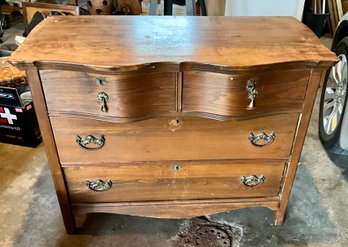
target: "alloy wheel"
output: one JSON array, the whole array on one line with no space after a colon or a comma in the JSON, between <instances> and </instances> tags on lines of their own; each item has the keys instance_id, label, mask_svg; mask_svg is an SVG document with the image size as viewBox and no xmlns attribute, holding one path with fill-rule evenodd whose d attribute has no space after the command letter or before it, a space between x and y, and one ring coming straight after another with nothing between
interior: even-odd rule
<instances>
[{"instance_id":1,"label":"alloy wheel","mask_svg":"<svg viewBox=\"0 0 348 247\"><path fill-rule=\"evenodd\" d=\"M339 123L343 113L344 104L346 99L347 87L347 57L343 54L339 54L339 62L334 66L331 69L326 86L324 98L323 109L323 115L322 119L323 123L323 129L327 135L331 135L336 129Z\"/></svg>"}]
</instances>

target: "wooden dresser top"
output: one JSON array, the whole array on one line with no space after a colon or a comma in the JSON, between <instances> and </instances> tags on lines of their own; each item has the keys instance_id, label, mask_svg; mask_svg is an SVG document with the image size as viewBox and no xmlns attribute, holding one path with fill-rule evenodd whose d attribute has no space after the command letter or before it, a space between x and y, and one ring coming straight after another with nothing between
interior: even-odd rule
<instances>
[{"instance_id":1,"label":"wooden dresser top","mask_svg":"<svg viewBox=\"0 0 348 247\"><path fill-rule=\"evenodd\" d=\"M48 64L56 62L60 64L75 64L108 68L113 67L131 66L157 62L171 62L177 64L190 62L228 67L246 67L279 63L303 62L315 66L329 66L338 59L331 51L322 45L317 37L305 26L292 17L196 17L146 16L67 16L65 17L50 17L37 26L22 45L13 53L11 60L14 64L22 68L28 68L37 62Z\"/></svg>"}]
</instances>

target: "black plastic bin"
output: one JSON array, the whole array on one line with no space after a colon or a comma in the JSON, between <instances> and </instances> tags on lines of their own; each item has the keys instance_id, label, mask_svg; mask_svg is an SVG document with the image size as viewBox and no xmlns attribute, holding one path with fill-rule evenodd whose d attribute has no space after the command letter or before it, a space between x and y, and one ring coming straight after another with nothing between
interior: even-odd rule
<instances>
[{"instance_id":1,"label":"black plastic bin","mask_svg":"<svg viewBox=\"0 0 348 247\"><path fill-rule=\"evenodd\" d=\"M311 12L304 12L303 19L303 23L309 27L318 37L321 37L323 34L329 15L329 13L323 14L315 14Z\"/></svg>"}]
</instances>

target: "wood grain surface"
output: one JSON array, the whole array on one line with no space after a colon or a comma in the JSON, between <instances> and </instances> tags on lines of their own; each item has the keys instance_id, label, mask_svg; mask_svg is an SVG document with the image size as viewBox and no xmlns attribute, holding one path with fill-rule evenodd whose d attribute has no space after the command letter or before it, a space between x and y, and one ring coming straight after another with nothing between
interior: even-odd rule
<instances>
[{"instance_id":1,"label":"wood grain surface","mask_svg":"<svg viewBox=\"0 0 348 247\"><path fill-rule=\"evenodd\" d=\"M309 85L306 92L306 98L304 104L304 109L297 127L296 133L293 144L292 157L290 161L289 165L284 176L284 181L282 189L282 196L280 202L280 206L276 213L275 224L279 225L283 223L284 218L290 194L295 177L303 146L308 128L309 123L315 100L317 95L317 91L318 87L321 77L326 74L319 70L312 73L310 78Z\"/></svg>"},{"instance_id":2,"label":"wood grain surface","mask_svg":"<svg viewBox=\"0 0 348 247\"><path fill-rule=\"evenodd\" d=\"M70 200L63 175L63 170L60 164L59 158L52 130L46 108L45 99L40 82L39 73L37 70L28 70L26 72L28 81L30 85L34 102L35 102L35 110L38 121L44 144L45 149L49 164L49 166L53 181L61 210L63 219L67 233L71 234L75 232L75 228L76 226L74 217L71 208Z\"/></svg>"},{"instance_id":3,"label":"wood grain surface","mask_svg":"<svg viewBox=\"0 0 348 247\"><path fill-rule=\"evenodd\" d=\"M290 155L295 129L298 119L298 114L284 114L243 121L232 121L224 122L195 118L160 118L124 124L116 124L81 118L66 118L52 117L51 122L62 165L107 163L118 162L134 162L166 160L203 160L226 159L251 159L255 158L272 159L286 159ZM105 144L100 150L85 150L75 142L77 134L83 138L88 135L105 136ZM275 132L276 137L271 145L264 147L256 147L251 144L248 138L251 131L255 134L261 132L270 133ZM177 119L179 123L176 125Z\"/></svg>"},{"instance_id":4,"label":"wood grain surface","mask_svg":"<svg viewBox=\"0 0 348 247\"><path fill-rule=\"evenodd\" d=\"M67 16L48 18L37 26L22 45L11 55L11 61L22 68L32 67L35 62L70 64L81 64L87 67L103 67L108 68L137 65L158 62L187 63L194 62L202 64L217 65L223 67L243 67L291 62L304 62L313 66L321 65L325 67L334 63L337 59L335 55L320 43L319 39L305 26L294 18L284 17L216 17L128 16ZM73 34L66 30L74 30Z\"/></svg>"},{"instance_id":5,"label":"wood grain surface","mask_svg":"<svg viewBox=\"0 0 348 247\"><path fill-rule=\"evenodd\" d=\"M73 203L72 206L74 215L79 215L91 213L112 213L159 218L189 218L201 216L205 216L218 213L241 208L252 207L266 207L273 210L277 209L279 205L279 197L272 197L268 198L247 198L231 199L201 200L179 201L144 202L135 202L127 203L129 202L117 203Z\"/></svg>"},{"instance_id":6,"label":"wood grain surface","mask_svg":"<svg viewBox=\"0 0 348 247\"><path fill-rule=\"evenodd\" d=\"M267 113L294 112L301 112L306 89L310 74L310 70L278 70L275 65L273 70L261 72L249 71L242 73L236 73L226 74L196 71L183 72L183 112L197 112L208 113L226 116L254 116ZM255 80L255 88L258 93L254 102L254 109L247 110L250 100L247 93L246 86L249 80Z\"/></svg>"},{"instance_id":7,"label":"wood grain surface","mask_svg":"<svg viewBox=\"0 0 348 247\"><path fill-rule=\"evenodd\" d=\"M47 107L49 112L64 112L70 114L106 117L116 117L120 118L131 117L138 117L150 115L159 115L165 113L176 111L176 76L175 72L157 72L155 68L150 71L117 75L107 75L93 74L81 72L69 71L44 70L40 72L43 87L47 100ZM106 104L108 108L108 112L102 112L100 103L97 96L99 92L103 92L107 94L109 98ZM104 85L97 85L96 78L104 78L108 82Z\"/></svg>"},{"instance_id":8,"label":"wood grain surface","mask_svg":"<svg viewBox=\"0 0 348 247\"><path fill-rule=\"evenodd\" d=\"M173 218L199 216L243 207L264 206L275 211L275 224L282 224L295 175L320 78L329 67L337 61L337 57L320 43L316 36L306 27L293 18L287 17L176 17L81 16L77 17L51 17L40 23L21 46L11 55L10 62L27 71L54 181L67 232L72 233L75 229L74 215L93 212L105 212L156 217ZM86 150L77 143L77 136L83 138L89 135L106 138L104 146L97 150ZM250 143L249 136L252 131L255 135L261 132L275 133L275 141L266 147L256 147ZM107 192L92 192L85 187L86 180L111 179L114 186ZM246 86L249 79L255 79L257 94L254 110L245 110L249 102ZM241 183L240 176L265 175L265 182L258 187L250 188ZM109 96L107 103L108 111L102 113L97 96L102 91ZM98 85L95 78L107 79L106 85Z\"/></svg>"},{"instance_id":9,"label":"wood grain surface","mask_svg":"<svg viewBox=\"0 0 348 247\"><path fill-rule=\"evenodd\" d=\"M231 163L214 162L198 163L175 163L132 165L114 165L107 167L100 166L76 167L65 168L64 173L72 202L111 202L134 201L176 200L185 199L209 199L230 198L263 197L278 196L279 186L284 168L284 163L278 162L271 162L265 163L250 161L251 162ZM95 181L99 179L111 180L113 184L110 190L102 192L97 192L89 190L86 186L86 181ZM263 175L265 179L261 185L254 187L248 187L241 182L241 176L251 176L253 175L259 176ZM180 165L180 170L176 170L174 167Z\"/></svg>"},{"instance_id":10,"label":"wood grain surface","mask_svg":"<svg viewBox=\"0 0 348 247\"><path fill-rule=\"evenodd\" d=\"M243 73L238 72L229 74L195 71L186 71L178 77L175 72L165 72L160 68L153 67L145 69L141 72L131 72L112 75L71 71L44 70L40 72L43 89L47 97L47 106L50 115L64 114L88 117L116 122L124 122L161 116L170 114L176 111L181 111L185 114L199 115L202 117L218 119L226 117L237 118L250 118L263 115L281 113L301 113L303 102L309 76L311 70L282 70L273 72L265 71L247 71ZM255 88L258 92L253 110L246 110L250 102L246 88L247 83L252 78L256 83ZM105 92L109 98L107 103L108 111L103 113L97 97L99 92ZM108 82L104 85L97 85L96 78L103 78Z\"/></svg>"}]
</instances>

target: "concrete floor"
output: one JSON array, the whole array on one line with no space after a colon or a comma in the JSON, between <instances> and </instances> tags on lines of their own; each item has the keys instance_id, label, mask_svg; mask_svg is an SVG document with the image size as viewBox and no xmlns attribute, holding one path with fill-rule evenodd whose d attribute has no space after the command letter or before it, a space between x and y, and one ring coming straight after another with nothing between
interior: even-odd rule
<instances>
[{"instance_id":1,"label":"concrete floor","mask_svg":"<svg viewBox=\"0 0 348 247\"><path fill-rule=\"evenodd\" d=\"M42 144L36 148L30 148L0 143L0 246L4 247L11 246L33 246L37 247L56 246L68 247L73 246L79 246L158 247L169 247L180 246L178 233L189 224L189 220L175 220L155 219L107 214L91 214L77 220L82 227L79 235L66 235L61 216ZM241 239L233 246L348 246L348 162L344 157L334 156L330 158L320 143L317 132L318 110L318 99L315 105L301 159L302 165L299 167L288 207L287 216L283 226L273 226L273 214L270 210L262 208L243 209L210 216L212 222L224 222L240 230ZM4 39L10 42L14 34L23 32L17 24L18 30L5 30L8 36Z\"/></svg>"}]
</instances>

